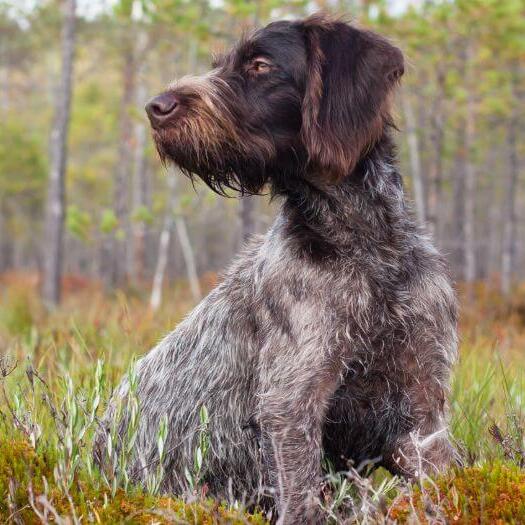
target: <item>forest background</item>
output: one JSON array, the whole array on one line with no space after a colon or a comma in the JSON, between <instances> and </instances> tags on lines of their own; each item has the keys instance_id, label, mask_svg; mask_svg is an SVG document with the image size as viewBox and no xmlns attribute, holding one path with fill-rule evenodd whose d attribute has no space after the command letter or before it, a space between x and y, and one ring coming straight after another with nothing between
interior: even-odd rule
<instances>
[{"instance_id":1,"label":"forest background","mask_svg":"<svg viewBox=\"0 0 525 525\"><path fill-rule=\"evenodd\" d=\"M220 198L198 183L196 189L173 169L167 171L158 160L143 107L146 101L177 77L208 70L212 53L227 49L243 32L274 19L303 16L319 9L342 15L391 38L404 50L408 66L396 106L401 169L419 221L427 226L440 250L448 257L455 279L468 284L483 281L507 295L525 275L524 185L523 180L525 81L525 8L522 0L386 1L283 2L279 0L244 2L236 0L125 0L111 1L1 0L0 9L0 274L14 270L34 273L48 305L58 304L64 277L77 286L98 283L106 290L135 289L147 294L154 286L153 307L159 306L162 285L188 280L195 300L203 294L199 278L216 273L226 265L249 235L267 230L279 203L269 204L268 197Z\"/></svg>"}]
</instances>

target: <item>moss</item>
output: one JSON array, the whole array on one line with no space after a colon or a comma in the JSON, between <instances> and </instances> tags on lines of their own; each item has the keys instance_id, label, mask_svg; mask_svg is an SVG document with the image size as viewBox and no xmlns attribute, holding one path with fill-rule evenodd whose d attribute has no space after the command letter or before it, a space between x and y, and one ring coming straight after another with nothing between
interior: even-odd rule
<instances>
[{"instance_id":1,"label":"moss","mask_svg":"<svg viewBox=\"0 0 525 525\"><path fill-rule=\"evenodd\" d=\"M405 523L411 519L415 510L421 523L430 523L435 516L441 514L449 523L468 524L489 523L493 524L514 523L525 523L525 471L514 464L490 463L481 466L455 470L425 485L424 489L416 489L412 495L403 497L391 507L389 516L400 523Z\"/></svg>"},{"instance_id":2,"label":"moss","mask_svg":"<svg viewBox=\"0 0 525 525\"><path fill-rule=\"evenodd\" d=\"M496 462L452 471L426 484L423 488L415 488L411 494L399 498L390 506L388 517L400 524L414 521L414 511L421 523L432 523L438 515L448 523L468 524L489 523L493 524L514 523L525 523L525 470L509 463ZM209 499L188 502L176 497L155 497L135 488L128 491L118 490L112 499L110 491L98 489L95 483L82 479L74 482L69 494L76 515L82 523L92 522L108 524L125 522L134 524L167 523L218 524L222 523L263 525L266 521L261 514L247 514L229 509L222 503ZM53 472L55 454L49 450L35 452L25 440L0 438L0 522L7 522L15 511L22 522L29 525L41 522L29 503L29 486L36 497L45 493L44 477L48 483L46 498L60 516L71 516L73 512L68 496L54 482Z\"/></svg>"},{"instance_id":3,"label":"moss","mask_svg":"<svg viewBox=\"0 0 525 525\"><path fill-rule=\"evenodd\" d=\"M43 478L49 478L52 473L47 465L45 456L39 456L27 442L20 440L8 440L0 439L0 521L5 520L16 509L20 509L28 505L28 489L30 482L34 492L40 494L43 490ZM22 512L25 518L27 512Z\"/></svg>"},{"instance_id":4,"label":"moss","mask_svg":"<svg viewBox=\"0 0 525 525\"><path fill-rule=\"evenodd\" d=\"M84 523L91 522L108 524L124 522L138 524L186 522L194 524L216 524L221 523L262 525L267 522L261 514L245 514L241 512L229 510L225 505L209 499L188 503L179 498L150 496L137 489L128 491L118 490L114 497L106 490L99 490L87 481L77 481L72 486L69 495L73 505L75 515ZM71 516L73 512L69 498L54 482L53 472L54 464L54 455L43 452L36 453L28 443L22 440L10 440L0 437L0 523L9 522L14 512L24 524L37 524L41 522L31 507L29 497L30 486L36 499L44 493L44 477L48 484L46 496L51 506L60 516Z\"/></svg>"}]
</instances>

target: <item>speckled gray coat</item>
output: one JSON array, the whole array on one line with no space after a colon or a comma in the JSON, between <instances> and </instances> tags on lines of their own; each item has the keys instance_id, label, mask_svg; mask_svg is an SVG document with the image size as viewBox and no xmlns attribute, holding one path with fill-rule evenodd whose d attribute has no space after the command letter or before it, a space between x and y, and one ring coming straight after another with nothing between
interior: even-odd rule
<instances>
[{"instance_id":1,"label":"speckled gray coat","mask_svg":"<svg viewBox=\"0 0 525 525\"><path fill-rule=\"evenodd\" d=\"M209 75L176 84L148 109L161 155L197 175L216 190L226 185L251 191L268 182L283 206L268 234L252 241L226 272L222 281L171 334L139 361L136 367L141 418L129 468L131 478L142 482L157 460L157 434L159 422L167 414L168 428L162 490L177 493L186 488L185 469L192 471L200 428L199 411L204 405L209 413L209 447L202 474L212 494L251 498L258 493L268 492L284 524L322 520L314 499L318 495L323 453L340 470L369 459L409 478L448 466L454 455L448 439L446 402L450 370L456 356L456 301L442 258L415 223L405 201L390 134L391 126L386 107L389 89L402 72L402 54L383 39L340 23L314 17L303 22L273 24L245 41ZM351 65L351 75L330 55L345 45L361 58ZM117 398L125 396L129 385L124 379L107 411L104 424L109 426ZM101 430L95 445L100 462L108 436ZM264 59L248 57L252 48L264 49ZM119 430L123 435L128 420L124 416ZM328 82L333 92L322 90Z\"/></svg>"}]
</instances>

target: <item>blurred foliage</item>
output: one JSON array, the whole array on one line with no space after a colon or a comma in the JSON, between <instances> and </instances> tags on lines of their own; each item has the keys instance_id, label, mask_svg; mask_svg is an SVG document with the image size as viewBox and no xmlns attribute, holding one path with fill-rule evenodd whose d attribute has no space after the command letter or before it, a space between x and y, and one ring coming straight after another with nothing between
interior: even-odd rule
<instances>
[{"instance_id":1,"label":"blurred foliage","mask_svg":"<svg viewBox=\"0 0 525 525\"><path fill-rule=\"evenodd\" d=\"M225 50L244 32L275 19L300 17L319 9L336 13L387 35L402 48L408 61L403 86L415 112L426 200L433 201L439 184L442 191L437 213L440 233L437 243L450 257L456 275L461 275L461 255L457 246L457 209L458 163L464 153L457 139L463 127L468 100L475 111L475 137L469 153L476 170L476 240L479 278L488 278L499 271L504 225L501 212L507 205L504 188L509 171L511 120L517 120L519 130L523 133L525 28L522 0L470 0L410 2L401 3L383 0L294 1L266 0L210 2L206 0L106 0L96 3L80 1L73 102L68 148L67 188L68 224L66 240L66 265L80 273L103 271L105 264L86 265L85 260L96 259L108 237L125 237L129 247L133 244L131 223L139 221L146 226L149 237L148 251L154 249L169 205L166 177L151 140L139 139L148 133L143 107L146 99L178 76L208 70L213 53ZM0 266L39 266L48 163L47 154L55 88L59 76L60 0L17 1L0 0L0 233L12 254ZM239 231L236 200L216 199L197 183L199 196L187 180L177 186L178 205L184 212L196 252L199 271L218 270L230 259L238 241ZM121 150L134 157L127 179L129 196L124 224L119 224L109 210L115 206L116 176L121 158ZM258 230L266 228L275 207L260 199L256 208ZM411 185L406 132L399 137L402 167L409 190ZM121 145L123 115L129 116L133 132L128 144ZM154 256L140 265L150 279L154 270ZM441 128L444 142L437 153L436 136ZM524 155L523 140L516 145L518 160ZM525 194L520 187L516 199L522 204ZM466 48L472 54L466 62L462 57ZM439 183L433 181L439 168L442 172ZM174 251L178 269L184 263ZM401 113L400 129L407 128Z\"/></svg>"},{"instance_id":2,"label":"blurred foliage","mask_svg":"<svg viewBox=\"0 0 525 525\"><path fill-rule=\"evenodd\" d=\"M89 240L92 223L91 217L89 213L81 211L77 206L73 205L67 209L66 225L69 231L77 238L85 241Z\"/></svg>"}]
</instances>

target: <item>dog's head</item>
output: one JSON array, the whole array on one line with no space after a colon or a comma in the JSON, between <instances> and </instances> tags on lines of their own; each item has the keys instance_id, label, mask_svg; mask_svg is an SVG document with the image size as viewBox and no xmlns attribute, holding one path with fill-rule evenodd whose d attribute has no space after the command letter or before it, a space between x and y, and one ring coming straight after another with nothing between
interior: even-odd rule
<instances>
[{"instance_id":1,"label":"dog's head","mask_svg":"<svg viewBox=\"0 0 525 525\"><path fill-rule=\"evenodd\" d=\"M385 127L390 124L389 101L391 90L403 73L403 57L398 49L378 35L319 15L301 21L273 23L244 39L228 54L217 59L212 70L204 76L182 78L163 93L149 102L146 109L152 125L155 143L162 158L178 165L187 174L196 174L217 192L229 188L251 193L258 193L268 181L279 178L281 184L298 176L308 177L313 183L334 184L351 173L357 163L380 138Z\"/></svg>"}]
</instances>

